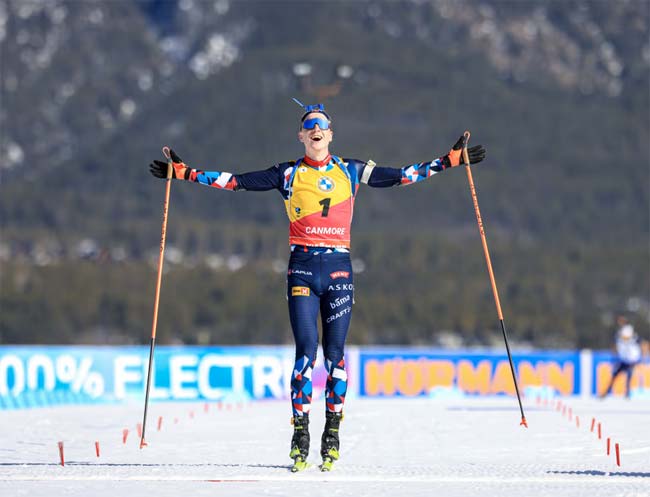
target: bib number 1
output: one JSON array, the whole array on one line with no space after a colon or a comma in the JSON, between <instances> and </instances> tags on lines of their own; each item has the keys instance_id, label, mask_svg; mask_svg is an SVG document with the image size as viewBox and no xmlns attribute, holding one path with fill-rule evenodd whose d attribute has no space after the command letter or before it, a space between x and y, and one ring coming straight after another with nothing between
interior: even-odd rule
<instances>
[{"instance_id":1,"label":"bib number 1","mask_svg":"<svg viewBox=\"0 0 650 497\"><path fill-rule=\"evenodd\" d=\"M318 204L323 206L322 214L322 217L327 217L328 215L330 206L331 198L325 198L319 202L320 203Z\"/></svg>"}]
</instances>

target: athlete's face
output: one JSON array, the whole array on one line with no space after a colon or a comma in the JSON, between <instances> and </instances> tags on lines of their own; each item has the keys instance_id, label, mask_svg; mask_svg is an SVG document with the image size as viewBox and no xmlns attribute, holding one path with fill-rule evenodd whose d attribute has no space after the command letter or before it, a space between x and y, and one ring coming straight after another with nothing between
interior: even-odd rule
<instances>
[{"instance_id":1,"label":"athlete's face","mask_svg":"<svg viewBox=\"0 0 650 497\"><path fill-rule=\"evenodd\" d=\"M316 155L320 155L328 152L328 148L333 138L333 134L331 127L328 129L323 129L317 124L315 124L312 129L306 129L302 127L298 134L298 140L304 144L307 155L313 158L317 158ZM315 118L327 119L322 113L311 113L306 116L304 122L305 122Z\"/></svg>"}]
</instances>

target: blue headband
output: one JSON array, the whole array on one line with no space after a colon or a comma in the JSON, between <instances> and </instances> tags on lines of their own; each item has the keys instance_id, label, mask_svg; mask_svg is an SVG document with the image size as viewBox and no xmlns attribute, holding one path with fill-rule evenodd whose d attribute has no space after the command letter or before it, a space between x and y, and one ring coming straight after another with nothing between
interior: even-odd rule
<instances>
[{"instance_id":1,"label":"blue headband","mask_svg":"<svg viewBox=\"0 0 650 497\"><path fill-rule=\"evenodd\" d=\"M324 105L320 103L311 105L305 105L301 102L295 98L292 99L305 110L305 114L302 116L301 121L305 119L306 116L310 113L320 113L326 116L328 120L331 120L329 115L325 111Z\"/></svg>"}]
</instances>

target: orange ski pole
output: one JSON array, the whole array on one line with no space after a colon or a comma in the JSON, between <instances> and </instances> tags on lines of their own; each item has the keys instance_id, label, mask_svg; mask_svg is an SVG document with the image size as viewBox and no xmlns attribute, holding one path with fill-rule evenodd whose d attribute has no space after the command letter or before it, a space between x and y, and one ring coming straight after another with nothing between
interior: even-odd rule
<instances>
[{"instance_id":1,"label":"orange ski pole","mask_svg":"<svg viewBox=\"0 0 650 497\"><path fill-rule=\"evenodd\" d=\"M141 449L147 445L145 441L145 432L150 388L156 333L159 305L160 292L163 266L169 203L170 197L171 182L173 171L172 161L168 147L163 147L162 151L167 159L168 164L166 182L166 188L163 212L162 230L160 248L154 304L148 369L146 387L145 401L140 446Z\"/></svg>"},{"instance_id":2,"label":"orange ski pole","mask_svg":"<svg viewBox=\"0 0 650 497\"><path fill-rule=\"evenodd\" d=\"M521 420L520 424L528 428L521 400L511 353L509 346L499 297L488 248L484 227L480 211L475 187L471 171L467 148L470 135L470 131L465 131L462 152L463 160L466 166L466 170L479 230L494 298L497 312L501 327L511 370L516 393L521 413Z\"/></svg>"}]
</instances>

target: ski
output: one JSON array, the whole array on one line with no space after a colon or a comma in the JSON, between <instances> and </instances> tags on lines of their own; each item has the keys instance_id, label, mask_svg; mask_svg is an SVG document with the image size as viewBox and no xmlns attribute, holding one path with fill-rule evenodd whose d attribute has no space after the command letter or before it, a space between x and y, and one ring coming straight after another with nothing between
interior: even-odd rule
<instances>
[{"instance_id":1,"label":"ski","mask_svg":"<svg viewBox=\"0 0 650 497\"><path fill-rule=\"evenodd\" d=\"M330 471L333 467L335 461L339 459L339 452L335 447L331 447L326 453L322 455L323 459L323 463L321 464L320 468L322 472L326 472Z\"/></svg>"},{"instance_id":2,"label":"ski","mask_svg":"<svg viewBox=\"0 0 650 497\"><path fill-rule=\"evenodd\" d=\"M320 468L322 473L323 472L328 472L332 470L334 462L334 459L330 458L331 457L326 457L323 461L323 462Z\"/></svg>"},{"instance_id":3,"label":"ski","mask_svg":"<svg viewBox=\"0 0 650 497\"><path fill-rule=\"evenodd\" d=\"M291 472L294 473L307 469L309 466L306 460L305 460L301 457L297 457L294 462L293 466L291 468Z\"/></svg>"}]
</instances>

